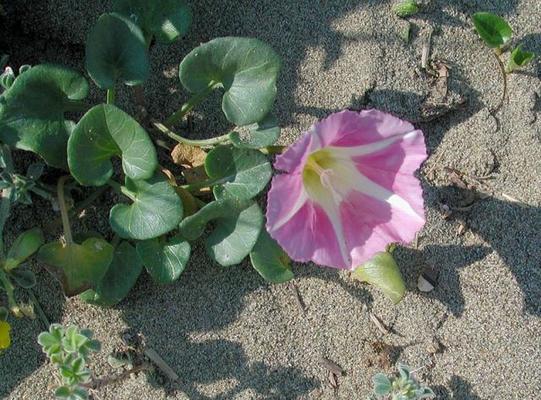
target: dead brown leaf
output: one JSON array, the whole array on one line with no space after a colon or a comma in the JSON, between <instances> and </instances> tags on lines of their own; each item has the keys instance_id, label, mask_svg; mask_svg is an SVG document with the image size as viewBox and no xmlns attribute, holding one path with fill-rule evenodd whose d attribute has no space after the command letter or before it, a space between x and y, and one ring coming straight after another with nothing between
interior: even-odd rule
<instances>
[{"instance_id":1,"label":"dead brown leaf","mask_svg":"<svg viewBox=\"0 0 541 400\"><path fill-rule=\"evenodd\" d=\"M183 143L178 143L174 148L171 153L172 161L177 165L187 168L191 168L198 167L204 165L207 154L205 151L198 147L188 145Z\"/></svg>"}]
</instances>

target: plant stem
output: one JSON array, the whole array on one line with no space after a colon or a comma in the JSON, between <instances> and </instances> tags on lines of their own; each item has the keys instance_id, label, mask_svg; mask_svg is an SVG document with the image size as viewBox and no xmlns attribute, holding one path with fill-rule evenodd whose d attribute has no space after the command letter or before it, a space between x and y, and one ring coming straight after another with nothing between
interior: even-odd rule
<instances>
[{"instance_id":1,"label":"plant stem","mask_svg":"<svg viewBox=\"0 0 541 400\"><path fill-rule=\"evenodd\" d=\"M58 203L61 215L64 233L65 240L67 245L73 244L73 239L70 225L68 212L65 201L64 186L65 182L71 177L69 176L64 176L59 179L57 186Z\"/></svg>"},{"instance_id":2,"label":"plant stem","mask_svg":"<svg viewBox=\"0 0 541 400\"><path fill-rule=\"evenodd\" d=\"M267 155L282 154L287 148L287 146L277 145L273 145L271 146L267 146L259 149L260 152Z\"/></svg>"},{"instance_id":3,"label":"plant stem","mask_svg":"<svg viewBox=\"0 0 541 400\"><path fill-rule=\"evenodd\" d=\"M211 81L206 89L200 92L195 94L185 103L173 114L165 121L165 125L172 126L176 123L184 118L186 114L199 104L211 93L213 89L217 86L218 82Z\"/></svg>"},{"instance_id":4,"label":"plant stem","mask_svg":"<svg viewBox=\"0 0 541 400\"><path fill-rule=\"evenodd\" d=\"M64 106L66 111L77 112L85 112L92 106L81 100L75 100L69 99L64 102Z\"/></svg>"},{"instance_id":5,"label":"plant stem","mask_svg":"<svg viewBox=\"0 0 541 400\"><path fill-rule=\"evenodd\" d=\"M12 188L8 188L1 191L0 210L0 259L4 259L4 250L3 233L5 225L9 217L10 212L15 192ZM2 145L1 148L5 165L5 171L10 175L14 173L13 160L12 162L11 151L8 145Z\"/></svg>"},{"instance_id":6,"label":"plant stem","mask_svg":"<svg viewBox=\"0 0 541 400\"><path fill-rule=\"evenodd\" d=\"M189 184L183 185L180 187L191 192L199 191L200 189L214 186L225 182L226 181L222 178L218 178L220 179L210 179L203 181L196 182Z\"/></svg>"},{"instance_id":7,"label":"plant stem","mask_svg":"<svg viewBox=\"0 0 541 400\"><path fill-rule=\"evenodd\" d=\"M177 142L186 144L192 146L201 147L205 147L212 146L218 144L223 143L229 140L229 133L224 135L209 139L197 140L188 139L181 136L175 133L169 129L163 124L159 122L153 122L153 126L161 132Z\"/></svg>"},{"instance_id":8,"label":"plant stem","mask_svg":"<svg viewBox=\"0 0 541 400\"><path fill-rule=\"evenodd\" d=\"M121 185L117 182L111 179L107 182L118 194L122 194L134 201L136 200L134 194L125 187Z\"/></svg>"},{"instance_id":9,"label":"plant stem","mask_svg":"<svg viewBox=\"0 0 541 400\"><path fill-rule=\"evenodd\" d=\"M114 87L110 89L107 89L106 100L107 104L114 104L115 100L116 94L115 88Z\"/></svg>"},{"instance_id":10,"label":"plant stem","mask_svg":"<svg viewBox=\"0 0 541 400\"><path fill-rule=\"evenodd\" d=\"M96 379L89 383L80 385L89 389L97 389L104 386L115 383L120 382L126 379L131 375L139 372L151 370L152 366L148 363L144 363L139 365L138 365L129 370L126 370L120 374L115 376L109 376L102 378Z\"/></svg>"},{"instance_id":11,"label":"plant stem","mask_svg":"<svg viewBox=\"0 0 541 400\"><path fill-rule=\"evenodd\" d=\"M0 268L0 282L4 288L5 289L8 300L8 304L11 311L15 313L15 312L18 308L14 295L14 287L13 285L6 274L2 268Z\"/></svg>"},{"instance_id":12,"label":"plant stem","mask_svg":"<svg viewBox=\"0 0 541 400\"><path fill-rule=\"evenodd\" d=\"M500 110L504 103L505 99L507 95L507 76L504 65L497 52L496 51L493 53L496 59L502 75L503 83L503 87L501 99L497 107L492 110L491 111L492 114L495 114Z\"/></svg>"},{"instance_id":13,"label":"plant stem","mask_svg":"<svg viewBox=\"0 0 541 400\"><path fill-rule=\"evenodd\" d=\"M37 314L44 326L44 327L46 331L49 327L50 323L43 310L38 300L35 295L31 289L27 289L28 292L35 309L37 310Z\"/></svg>"}]
</instances>

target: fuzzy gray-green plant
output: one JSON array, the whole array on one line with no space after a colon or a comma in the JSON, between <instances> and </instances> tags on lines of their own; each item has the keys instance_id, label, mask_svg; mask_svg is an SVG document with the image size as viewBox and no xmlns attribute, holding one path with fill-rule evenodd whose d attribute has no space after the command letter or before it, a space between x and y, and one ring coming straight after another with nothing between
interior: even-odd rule
<instances>
[{"instance_id":1,"label":"fuzzy gray-green plant","mask_svg":"<svg viewBox=\"0 0 541 400\"><path fill-rule=\"evenodd\" d=\"M413 400L434 398L434 392L428 387L422 385L415 379L409 367L402 364L397 364L398 374L390 377L382 373L378 373L373 377L374 389L374 393L378 399L403 400Z\"/></svg>"},{"instance_id":2,"label":"fuzzy gray-green plant","mask_svg":"<svg viewBox=\"0 0 541 400\"><path fill-rule=\"evenodd\" d=\"M58 369L63 385L56 389L55 393L56 399L71 400L88 400L88 393L84 385L90 382L91 376L90 370L86 367L90 354L99 350L102 347L98 341L91 339L93 335L91 331L86 329L80 330L75 326L70 326L66 328L58 324L52 324L47 332L42 332L38 337L38 342L42 347L44 353L48 356L50 360Z\"/></svg>"}]
</instances>

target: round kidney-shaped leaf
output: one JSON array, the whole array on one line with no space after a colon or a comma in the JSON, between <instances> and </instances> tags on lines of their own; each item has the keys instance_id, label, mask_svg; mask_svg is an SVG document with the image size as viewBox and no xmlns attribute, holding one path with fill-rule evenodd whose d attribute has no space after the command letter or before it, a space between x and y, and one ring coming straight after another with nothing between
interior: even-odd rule
<instances>
[{"instance_id":1,"label":"round kidney-shaped leaf","mask_svg":"<svg viewBox=\"0 0 541 400\"><path fill-rule=\"evenodd\" d=\"M27 269L20 268L12 271L9 275L17 285L28 290L36 285L36 279L35 274L31 271Z\"/></svg>"},{"instance_id":2,"label":"round kidney-shaped leaf","mask_svg":"<svg viewBox=\"0 0 541 400\"><path fill-rule=\"evenodd\" d=\"M220 86L225 90L222 101L222 109L228 120L238 126L248 125L260 121L270 112L276 96L276 82L280 67L280 59L271 47L257 39L236 37L225 37L215 39L199 46L190 52L180 64L179 74L182 85L191 92L198 93Z\"/></svg>"},{"instance_id":3,"label":"round kidney-shaped leaf","mask_svg":"<svg viewBox=\"0 0 541 400\"><path fill-rule=\"evenodd\" d=\"M272 176L272 169L270 164L265 155L258 151L249 149L241 149L229 146L219 146L209 152L205 161L205 169L210 179L214 180L219 183L214 186L214 192L217 198L235 197L241 199L248 199L252 198L262 191L268 183Z\"/></svg>"},{"instance_id":4,"label":"round kidney-shaped leaf","mask_svg":"<svg viewBox=\"0 0 541 400\"><path fill-rule=\"evenodd\" d=\"M67 68L51 65L39 65L32 68L17 78L11 87L0 96L0 141L13 147L23 150L31 151L39 155L51 166L63 168L67 167L66 158L66 144L68 140L69 132L64 116L65 112L76 109L81 105L77 103L88 95L88 82L80 74Z\"/></svg>"},{"instance_id":5,"label":"round kidney-shaped leaf","mask_svg":"<svg viewBox=\"0 0 541 400\"><path fill-rule=\"evenodd\" d=\"M254 203L250 200L241 200L237 198L231 198L229 199L221 199L207 204L194 214L185 218L181 223L179 227L181 235L188 240L195 240L203 234L206 226L210 221L236 214L249 207Z\"/></svg>"},{"instance_id":6,"label":"round kidney-shaped leaf","mask_svg":"<svg viewBox=\"0 0 541 400\"><path fill-rule=\"evenodd\" d=\"M282 283L291 280L294 276L290 266L290 259L283 249L273 240L264 228L263 228L255 245L250 254L250 258L252 265L257 272L266 280L273 283Z\"/></svg>"},{"instance_id":7,"label":"round kidney-shaped leaf","mask_svg":"<svg viewBox=\"0 0 541 400\"><path fill-rule=\"evenodd\" d=\"M178 226L183 214L183 209L181 201L175 190L169 183L166 177L162 174L157 172L154 176L147 180L133 180L128 177L122 190L132 201L132 205L118 204L111 209L110 216L110 223L112 228L121 238L143 240L155 238L169 232Z\"/></svg>"},{"instance_id":8,"label":"round kidney-shaped leaf","mask_svg":"<svg viewBox=\"0 0 541 400\"><path fill-rule=\"evenodd\" d=\"M131 19L139 25L146 37L147 43L151 40L152 36L156 37L157 41L168 44L185 35L190 27L192 16L191 9L185 1L181 0L116 0L113 9L117 12Z\"/></svg>"},{"instance_id":9,"label":"round kidney-shaped leaf","mask_svg":"<svg viewBox=\"0 0 541 400\"><path fill-rule=\"evenodd\" d=\"M24 232L16 238L15 242L12 245L7 254L4 264L4 268L9 271L15 268L36 252L37 252L44 242L43 233L39 228L34 228Z\"/></svg>"},{"instance_id":10,"label":"round kidney-shaped leaf","mask_svg":"<svg viewBox=\"0 0 541 400\"><path fill-rule=\"evenodd\" d=\"M235 147L242 148L258 149L273 145L278 139L281 131L276 118L272 115L267 115L262 121L246 126L247 133L243 135L235 131L229 134L229 138Z\"/></svg>"},{"instance_id":11,"label":"round kidney-shaped leaf","mask_svg":"<svg viewBox=\"0 0 541 400\"><path fill-rule=\"evenodd\" d=\"M96 238L89 238L81 244L74 243L66 244L59 242L54 242L43 245L38 253L38 259L45 264L49 266L52 271L59 279L67 296L74 296L90 288L94 288L105 274L113 259L114 248L104 240Z\"/></svg>"},{"instance_id":12,"label":"round kidney-shaped leaf","mask_svg":"<svg viewBox=\"0 0 541 400\"><path fill-rule=\"evenodd\" d=\"M142 262L137 253L135 248L127 242L123 242L115 249L113 260L102 279L100 280L95 289L91 289L81 294L81 298L86 302L103 306L112 306L118 303L126 297L135 284L142 270Z\"/></svg>"},{"instance_id":13,"label":"round kidney-shaped leaf","mask_svg":"<svg viewBox=\"0 0 541 400\"><path fill-rule=\"evenodd\" d=\"M163 237L137 242L137 251L142 260L147 271L158 284L168 284L176 281L184 270L189 259L191 251L191 245L178 235L168 240Z\"/></svg>"},{"instance_id":14,"label":"round kidney-shaped leaf","mask_svg":"<svg viewBox=\"0 0 541 400\"><path fill-rule=\"evenodd\" d=\"M76 126L68 142L68 163L72 174L77 181L84 185L100 186L106 184L113 174L113 167L110 159L114 156L122 157L122 166L126 175L132 179L146 179L152 177L158 164L156 152L151 140L143 128L129 115L113 105L103 104L94 107L86 113Z\"/></svg>"},{"instance_id":15,"label":"round kidney-shaped leaf","mask_svg":"<svg viewBox=\"0 0 541 400\"><path fill-rule=\"evenodd\" d=\"M217 219L215 227L211 234L206 239L205 244L207 252L212 259L222 266L230 266L240 263L252 250L257 241L263 225L264 218L261 210L255 201L251 206L236 214L231 213L227 216Z\"/></svg>"},{"instance_id":16,"label":"round kidney-shaped leaf","mask_svg":"<svg viewBox=\"0 0 541 400\"><path fill-rule=\"evenodd\" d=\"M497 48L509 41L513 33L511 28L507 22L502 18L494 14L487 12L478 12L472 16L475 28L479 35L488 46L492 48Z\"/></svg>"},{"instance_id":17,"label":"round kidney-shaped leaf","mask_svg":"<svg viewBox=\"0 0 541 400\"><path fill-rule=\"evenodd\" d=\"M86 68L90 76L101 89L112 89L118 81L130 86L142 84L148 77L150 70L150 64L145 39L143 33L139 27L129 19L114 13L101 15L88 37L86 44Z\"/></svg>"},{"instance_id":18,"label":"round kidney-shaped leaf","mask_svg":"<svg viewBox=\"0 0 541 400\"><path fill-rule=\"evenodd\" d=\"M352 277L361 281L366 282L379 288L396 304L403 298L406 288L400 271L391 253L387 252L378 252L375 256L359 267L352 273Z\"/></svg>"}]
</instances>

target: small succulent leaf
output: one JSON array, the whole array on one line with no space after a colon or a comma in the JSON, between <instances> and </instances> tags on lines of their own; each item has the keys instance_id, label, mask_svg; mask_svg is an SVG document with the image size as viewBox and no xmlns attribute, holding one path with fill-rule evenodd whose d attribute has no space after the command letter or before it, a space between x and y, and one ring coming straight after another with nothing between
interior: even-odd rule
<instances>
[{"instance_id":1,"label":"small succulent leaf","mask_svg":"<svg viewBox=\"0 0 541 400\"><path fill-rule=\"evenodd\" d=\"M179 227L181 236L189 240L194 240L202 235L208 223L213 220L226 217L232 214L234 215L249 207L254 203L250 200L241 200L237 198L215 200L202 207L199 211L183 220Z\"/></svg>"},{"instance_id":2,"label":"small succulent leaf","mask_svg":"<svg viewBox=\"0 0 541 400\"><path fill-rule=\"evenodd\" d=\"M43 174L45 165L41 162L34 162L29 165L27 169L26 176L28 178L35 181L39 179L42 175Z\"/></svg>"},{"instance_id":3,"label":"small succulent leaf","mask_svg":"<svg viewBox=\"0 0 541 400\"><path fill-rule=\"evenodd\" d=\"M38 65L16 79L14 83L0 98L0 141L18 149L34 152L43 158L47 164L56 167L65 168L67 164L66 159L66 148L69 134L64 117L64 113L69 110L72 102L84 99L87 95L89 90L88 83L80 74L67 68L50 65Z\"/></svg>"},{"instance_id":4,"label":"small succulent leaf","mask_svg":"<svg viewBox=\"0 0 541 400\"><path fill-rule=\"evenodd\" d=\"M113 10L133 20L142 30L147 40L154 36L158 42L168 44L182 37L187 33L191 23L192 17L192 11L188 4L182 0L115 0Z\"/></svg>"},{"instance_id":5,"label":"small succulent leaf","mask_svg":"<svg viewBox=\"0 0 541 400\"><path fill-rule=\"evenodd\" d=\"M36 278L35 274L31 271L27 269L16 269L11 271L9 275L18 286L25 289L29 289L33 288L36 284Z\"/></svg>"},{"instance_id":6,"label":"small succulent leaf","mask_svg":"<svg viewBox=\"0 0 541 400\"><path fill-rule=\"evenodd\" d=\"M58 387L55 391L55 397L58 399L66 399L70 397L72 393L70 388L67 386L60 386L62 387Z\"/></svg>"},{"instance_id":7,"label":"small succulent leaf","mask_svg":"<svg viewBox=\"0 0 541 400\"><path fill-rule=\"evenodd\" d=\"M152 142L145 130L129 115L115 106L107 104L102 104L94 107L86 113L77 125L68 141L68 163L72 174L78 182L84 185L102 186L112 177L113 167L110 159L114 156L122 156L122 166L126 175L132 179L149 179L154 173L158 164L156 152Z\"/></svg>"},{"instance_id":8,"label":"small succulent leaf","mask_svg":"<svg viewBox=\"0 0 541 400\"><path fill-rule=\"evenodd\" d=\"M137 242L137 251L143 262L144 266L155 282L162 284L168 284L176 281L184 270L190 257L191 249L190 244L178 235L167 241L165 237Z\"/></svg>"},{"instance_id":9,"label":"small succulent leaf","mask_svg":"<svg viewBox=\"0 0 541 400\"><path fill-rule=\"evenodd\" d=\"M124 241L115 250L113 260L109 266L106 273L97 285L95 289L90 289L79 296L85 301L89 303L108 307L117 304L126 297L135 284L142 270L142 262L135 249L132 245Z\"/></svg>"},{"instance_id":10,"label":"small succulent leaf","mask_svg":"<svg viewBox=\"0 0 541 400\"><path fill-rule=\"evenodd\" d=\"M157 172L149 180L133 180L127 177L124 188L131 193L132 205L118 204L111 209L109 220L112 228L121 238L141 240L151 239L169 232L178 226L183 215L183 208L180 198L163 173Z\"/></svg>"},{"instance_id":11,"label":"small succulent leaf","mask_svg":"<svg viewBox=\"0 0 541 400\"><path fill-rule=\"evenodd\" d=\"M3 72L0 76L0 86L5 90L9 89L13 84L16 78L15 74L12 68L10 67L6 67Z\"/></svg>"},{"instance_id":12,"label":"small succulent leaf","mask_svg":"<svg viewBox=\"0 0 541 400\"><path fill-rule=\"evenodd\" d=\"M78 332L82 335L83 335L89 339L89 340L93 338L94 334L92 330L88 329L82 329Z\"/></svg>"},{"instance_id":13,"label":"small succulent leaf","mask_svg":"<svg viewBox=\"0 0 541 400\"><path fill-rule=\"evenodd\" d=\"M230 211L228 215L217 219L215 224L215 228L205 240L206 249L209 256L223 267L239 264L252 250L256 243L263 225L264 219L263 214L257 203L253 202L253 204L236 215Z\"/></svg>"},{"instance_id":14,"label":"small succulent leaf","mask_svg":"<svg viewBox=\"0 0 541 400\"><path fill-rule=\"evenodd\" d=\"M400 377L404 380L409 380L410 378L410 367L406 365L402 364L399 364L398 366L398 370Z\"/></svg>"},{"instance_id":15,"label":"small succulent leaf","mask_svg":"<svg viewBox=\"0 0 541 400\"><path fill-rule=\"evenodd\" d=\"M101 14L96 24L90 33L86 42L86 68L90 76L101 89L112 89L118 81L131 86L142 84L148 78L150 71L150 65L146 43L143 33L139 27L129 19L115 13Z\"/></svg>"},{"instance_id":16,"label":"small succulent leaf","mask_svg":"<svg viewBox=\"0 0 541 400\"><path fill-rule=\"evenodd\" d=\"M60 242L54 242L43 245L38 253L38 259L49 267L58 277L63 286L65 292L67 296L74 296L88 289L96 286L105 274L113 258L113 248L110 244L103 240L95 238L86 239L82 244L73 243L67 245Z\"/></svg>"},{"instance_id":17,"label":"small succulent leaf","mask_svg":"<svg viewBox=\"0 0 541 400\"><path fill-rule=\"evenodd\" d=\"M420 399L433 398L435 395L431 388L426 387L422 387L416 391L417 400L418 399Z\"/></svg>"},{"instance_id":18,"label":"small succulent leaf","mask_svg":"<svg viewBox=\"0 0 541 400\"><path fill-rule=\"evenodd\" d=\"M283 249L279 246L275 240L271 238L267 231L263 228L260 233L257 241L250 253L250 258L252 265L257 272L266 280L273 283L282 283L290 280L294 278L294 274L291 270L290 259Z\"/></svg>"},{"instance_id":19,"label":"small succulent leaf","mask_svg":"<svg viewBox=\"0 0 541 400\"><path fill-rule=\"evenodd\" d=\"M73 388L73 392L72 393L73 399L69 399L72 400L87 400L89 397L87 390L85 388L78 386L77 386Z\"/></svg>"},{"instance_id":20,"label":"small succulent leaf","mask_svg":"<svg viewBox=\"0 0 541 400\"><path fill-rule=\"evenodd\" d=\"M190 52L180 64L179 75L182 84L189 92L198 93L220 86L225 90L222 101L222 110L229 121L238 126L248 125L260 121L270 112L276 96L276 82L281 65L279 57L271 47L257 39L237 37L222 37L210 41L201 45Z\"/></svg>"},{"instance_id":21,"label":"small succulent leaf","mask_svg":"<svg viewBox=\"0 0 541 400\"><path fill-rule=\"evenodd\" d=\"M485 43L492 48L499 48L510 40L513 32L506 20L494 14L487 12L479 12L474 14L472 18L476 31Z\"/></svg>"},{"instance_id":22,"label":"small succulent leaf","mask_svg":"<svg viewBox=\"0 0 541 400\"><path fill-rule=\"evenodd\" d=\"M383 396L389 394L392 388L392 384L388 377L385 374L381 373L377 373L373 378L374 389L374 393L379 396Z\"/></svg>"},{"instance_id":23,"label":"small succulent leaf","mask_svg":"<svg viewBox=\"0 0 541 400\"><path fill-rule=\"evenodd\" d=\"M393 11L398 17L405 18L412 16L419 12L420 9L419 6L415 0L401 0L393 6Z\"/></svg>"},{"instance_id":24,"label":"small succulent leaf","mask_svg":"<svg viewBox=\"0 0 541 400\"><path fill-rule=\"evenodd\" d=\"M362 282L366 282L377 287L383 291L385 295L391 299L396 305L403 298L406 288L400 271L391 253L387 252L379 252L369 260L352 272L352 277Z\"/></svg>"},{"instance_id":25,"label":"small succulent leaf","mask_svg":"<svg viewBox=\"0 0 541 400\"><path fill-rule=\"evenodd\" d=\"M205 163L205 170L210 179L214 180L219 183L213 189L216 197L230 198L249 199L254 197L263 190L270 180L272 176L272 168L268 160L261 152L250 149L241 149L229 146L218 146L208 153Z\"/></svg>"},{"instance_id":26,"label":"small succulent leaf","mask_svg":"<svg viewBox=\"0 0 541 400\"><path fill-rule=\"evenodd\" d=\"M518 45L513 51L507 65L506 70L509 74L517 69L526 65L534 59L535 55L533 52L523 51L522 49L522 45Z\"/></svg>"},{"instance_id":27,"label":"small succulent leaf","mask_svg":"<svg viewBox=\"0 0 541 400\"><path fill-rule=\"evenodd\" d=\"M5 269L9 271L15 268L35 253L44 244L44 239L42 231L38 228L34 228L24 232L18 236L12 245L7 254L4 266Z\"/></svg>"},{"instance_id":28,"label":"small succulent leaf","mask_svg":"<svg viewBox=\"0 0 541 400\"><path fill-rule=\"evenodd\" d=\"M246 126L247 132L243 137L239 132L234 131L229 134L229 139L235 147L241 148L258 149L275 144L279 137L281 131L276 118L272 114L268 114L262 121Z\"/></svg>"}]
</instances>

